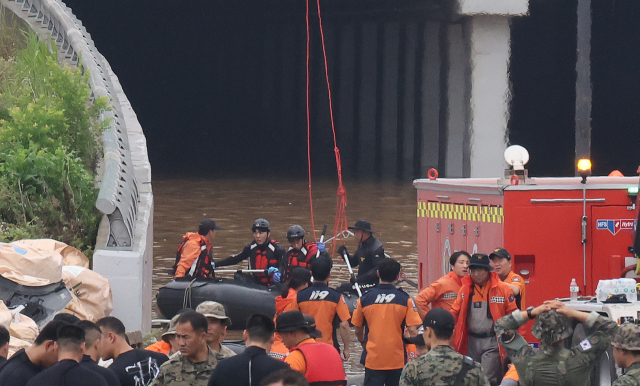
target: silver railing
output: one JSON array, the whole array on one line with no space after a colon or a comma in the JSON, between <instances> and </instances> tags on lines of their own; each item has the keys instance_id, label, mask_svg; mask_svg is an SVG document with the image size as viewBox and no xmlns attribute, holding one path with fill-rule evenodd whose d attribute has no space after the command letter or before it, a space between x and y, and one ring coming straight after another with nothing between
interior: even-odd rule
<instances>
[{"instance_id":1,"label":"silver railing","mask_svg":"<svg viewBox=\"0 0 640 386\"><path fill-rule=\"evenodd\" d=\"M41 37L51 36L57 45L59 61L70 66L80 66L84 73L88 72L92 98L107 97L110 102L110 111L104 112L101 118L109 121L109 128L103 133L104 157L98 171L98 178L100 186L96 207L105 214L108 220L101 223L102 245L96 245L96 248L114 248L128 250L133 249L136 233L136 223L140 202L140 194L139 183L148 184L147 193L151 193L150 184L151 180L149 163L146 151L146 141L133 112L107 62L98 51L82 23L73 14L70 8L59 0L0 0L2 4L27 22L34 31ZM138 145L135 150L141 150L141 154L132 158L132 150L130 146L132 134L127 131L131 125L135 125L133 138L138 135ZM121 99L125 99L124 106Z\"/></svg>"}]
</instances>

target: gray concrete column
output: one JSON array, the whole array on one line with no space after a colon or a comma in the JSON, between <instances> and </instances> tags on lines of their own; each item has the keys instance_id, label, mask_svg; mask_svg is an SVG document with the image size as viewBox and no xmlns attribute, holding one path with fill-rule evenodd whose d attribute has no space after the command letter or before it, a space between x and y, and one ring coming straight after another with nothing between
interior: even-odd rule
<instances>
[{"instance_id":1,"label":"gray concrete column","mask_svg":"<svg viewBox=\"0 0 640 386\"><path fill-rule=\"evenodd\" d=\"M458 0L454 7L454 18L459 23L450 25L447 32L448 78L446 85L446 100L448 105L446 114L446 143L445 172L447 177L498 177L502 175L506 165L503 158L503 152L508 142L507 133L510 92L508 74L510 54L510 17L526 15L528 11L528 0Z\"/></svg>"},{"instance_id":2,"label":"gray concrete column","mask_svg":"<svg viewBox=\"0 0 640 386\"><path fill-rule=\"evenodd\" d=\"M503 152L507 145L506 131L508 122L510 93L509 88L508 69L510 54L510 33L509 18L504 16L490 16L478 15L466 19L464 24L465 30L465 38L470 50L470 89L468 133L469 169L465 174L471 177L498 177L502 175L506 165L503 156Z\"/></svg>"}]
</instances>

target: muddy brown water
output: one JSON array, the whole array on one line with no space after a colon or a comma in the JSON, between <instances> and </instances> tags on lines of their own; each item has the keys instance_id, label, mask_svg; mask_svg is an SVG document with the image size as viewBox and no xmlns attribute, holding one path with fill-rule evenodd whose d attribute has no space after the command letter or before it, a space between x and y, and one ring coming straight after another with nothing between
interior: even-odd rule
<instances>
[{"instance_id":1,"label":"muddy brown water","mask_svg":"<svg viewBox=\"0 0 640 386\"><path fill-rule=\"evenodd\" d=\"M271 179L267 180L239 179L217 179L209 180L156 176L153 184L155 204L154 219L154 265L153 272L154 318L159 317L155 301L156 290L171 280L169 269L173 264L176 250L184 233L197 231L197 226L203 217L212 217L224 228L217 232L213 255L215 261L240 252L245 245L252 240L251 225L256 218L262 217L268 219L272 225L271 237L281 242L287 248L286 231L290 225L299 224L308 232L307 240L312 240L308 185L306 180ZM383 242L386 253L401 262L403 270L409 279L417 282L416 205L416 191L411 181L399 184L388 182L345 182L348 198L346 212L349 225L360 219L365 219L371 222L377 238ZM313 200L316 234L319 239L323 224L328 224L327 236L332 232L335 214L337 183L329 181L313 181ZM361 347L353 335L351 341L351 359L344 365L348 374L364 371L359 362ZM332 287L349 279L347 268L336 268L332 274ZM356 252L357 246L353 238L347 238L344 242L350 253ZM415 296L417 290L404 286L406 291ZM246 268L246 261L236 266L226 268ZM334 264L345 264L336 255ZM218 277L233 277L223 274Z\"/></svg>"}]
</instances>

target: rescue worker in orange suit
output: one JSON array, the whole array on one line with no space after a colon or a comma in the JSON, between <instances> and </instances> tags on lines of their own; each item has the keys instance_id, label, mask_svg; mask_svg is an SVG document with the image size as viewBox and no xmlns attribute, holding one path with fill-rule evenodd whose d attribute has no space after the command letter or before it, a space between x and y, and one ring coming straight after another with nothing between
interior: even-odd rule
<instances>
[{"instance_id":1,"label":"rescue worker in orange suit","mask_svg":"<svg viewBox=\"0 0 640 386\"><path fill-rule=\"evenodd\" d=\"M346 376L341 358L333 346L313 339L322 337L322 333L316 329L314 317L297 311L287 311L277 317L276 324L276 330L281 336L283 343L291 350L284 362L289 364L291 369L301 372L311 385L346 385Z\"/></svg>"},{"instance_id":2,"label":"rescue worker in orange suit","mask_svg":"<svg viewBox=\"0 0 640 386\"><path fill-rule=\"evenodd\" d=\"M491 266L489 258L486 254L473 254L469 265L470 275L462 278L462 286L450 311L456 321L454 337L454 347L459 353L469 356L481 364L483 370L492 386L498 385L502 377L502 369L501 352L494 329L494 322L518 309L515 301L515 297L510 286L502 282Z\"/></svg>"},{"instance_id":3,"label":"rescue worker in orange suit","mask_svg":"<svg viewBox=\"0 0 640 386\"><path fill-rule=\"evenodd\" d=\"M452 269L448 274L440 278L424 289L416 296L415 301L420 317L424 318L429 311L432 308L442 308L448 311L450 310L462 285L462 278L470 273L468 268L471 256L465 251L457 251L452 254L449 260Z\"/></svg>"},{"instance_id":4,"label":"rescue worker in orange suit","mask_svg":"<svg viewBox=\"0 0 640 386\"><path fill-rule=\"evenodd\" d=\"M278 315L290 310L291 304L297 296L298 292L308 287L311 283L311 273L308 269L300 267L295 267L291 272L291 277L283 290L279 296L275 298L275 308L276 312L274 318L274 323ZM277 359L284 361L288 350L281 340L280 336L276 332L274 342L271 347L269 355Z\"/></svg>"},{"instance_id":5,"label":"rescue worker in orange suit","mask_svg":"<svg viewBox=\"0 0 640 386\"><path fill-rule=\"evenodd\" d=\"M358 220L355 225L347 228L354 230L355 240L358 244L358 248L352 257L349 255L345 246L341 246L338 250L339 256L347 255L352 268L358 267L357 282L362 285L369 285L374 286L378 281L377 270L378 266L385 258L383 246L381 242L372 235L376 232L372 230L370 222L363 220Z\"/></svg>"},{"instance_id":6,"label":"rescue worker in orange suit","mask_svg":"<svg viewBox=\"0 0 640 386\"><path fill-rule=\"evenodd\" d=\"M498 275L501 280L510 286L515 296L517 307L521 310L526 310L525 301L525 284L523 278L519 275L512 271L511 255L505 248L496 248L489 256L494 272Z\"/></svg>"},{"instance_id":7,"label":"rescue worker in orange suit","mask_svg":"<svg viewBox=\"0 0 640 386\"><path fill-rule=\"evenodd\" d=\"M246 245L240 253L215 263L214 268L238 264L242 261L249 259L249 269L264 269L268 270L267 274L263 273L253 273L253 277L256 283L263 285L269 285L280 282L281 278L281 273L279 269L281 263L285 252L283 247L279 242L270 239L270 223L266 219L260 218L254 221L251 228L253 233L254 241Z\"/></svg>"},{"instance_id":8,"label":"rescue worker in orange suit","mask_svg":"<svg viewBox=\"0 0 640 386\"><path fill-rule=\"evenodd\" d=\"M309 242L304 239L305 231L300 225L292 225L288 230L286 235L290 245L284 257L281 271L283 274L283 281L288 281L292 270L296 267L301 267L311 270L311 265L316 258L320 249L320 253L326 254L326 251L324 243L315 243Z\"/></svg>"},{"instance_id":9,"label":"rescue worker in orange suit","mask_svg":"<svg viewBox=\"0 0 640 386\"><path fill-rule=\"evenodd\" d=\"M213 220L209 218L205 218L201 222L197 233L187 232L183 237L183 241L178 249L176 259L174 279L184 278L190 280L196 278L208 278L213 276L213 269L215 266L211 257L212 249L212 244L216 235L216 231L222 228Z\"/></svg>"},{"instance_id":10,"label":"rescue worker in orange suit","mask_svg":"<svg viewBox=\"0 0 640 386\"><path fill-rule=\"evenodd\" d=\"M297 296L291 304L291 310L299 310L314 317L317 327L323 335L317 339L318 341L339 347L333 340L334 326L334 321L339 322L341 336L343 344L342 356L345 361L349 359L350 353L349 345L351 332L349 322L351 315L343 295L337 291L328 287L328 284L333 263L329 257L322 256L314 261L311 268L314 281L311 286L298 292Z\"/></svg>"},{"instance_id":11,"label":"rescue worker in orange suit","mask_svg":"<svg viewBox=\"0 0 640 386\"><path fill-rule=\"evenodd\" d=\"M364 347L363 353L365 370L364 386L397 386L405 363L405 355L403 343L403 330L406 325L411 337L416 336L418 332L417 327L422 323L412 298L404 292L396 288L394 284L398 281L401 268L400 263L393 259L387 257L378 266L379 285L367 292L359 299L351 321L355 328L355 335Z\"/></svg>"}]
</instances>

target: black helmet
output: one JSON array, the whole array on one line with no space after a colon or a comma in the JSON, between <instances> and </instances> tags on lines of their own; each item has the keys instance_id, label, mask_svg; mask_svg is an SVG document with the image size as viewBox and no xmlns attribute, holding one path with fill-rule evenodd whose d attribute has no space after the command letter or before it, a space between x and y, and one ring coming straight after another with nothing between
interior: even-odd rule
<instances>
[{"instance_id":1,"label":"black helmet","mask_svg":"<svg viewBox=\"0 0 640 386\"><path fill-rule=\"evenodd\" d=\"M255 231L256 229L265 230L270 233L270 222L263 218L257 218L253 223L252 227L252 231Z\"/></svg>"},{"instance_id":2,"label":"black helmet","mask_svg":"<svg viewBox=\"0 0 640 386\"><path fill-rule=\"evenodd\" d=\"M305 234L305 230L299 225L293 225L289 227L289 228L286 235L287 239L296 238L303 238Z\"/></svg>"}]
</instances>

